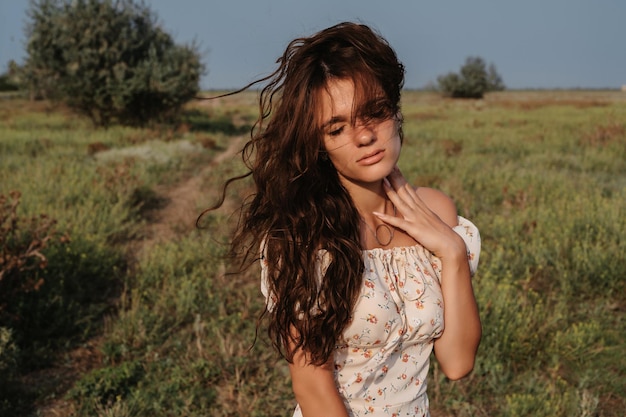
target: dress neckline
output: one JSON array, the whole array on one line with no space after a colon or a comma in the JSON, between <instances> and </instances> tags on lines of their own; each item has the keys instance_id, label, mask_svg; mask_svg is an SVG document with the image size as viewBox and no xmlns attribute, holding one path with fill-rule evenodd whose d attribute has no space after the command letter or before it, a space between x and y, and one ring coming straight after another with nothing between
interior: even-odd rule
<instances>
[{"instance_id":1,"label":"dress neckline","mask_svg":"<svg viewBox=\"0 0 626 417\"><path fill-rule=\"evenodd\" d=\"M362 252L365 253L386 252L409 251L413 251L424 247L418 243L417 243L413 245L403 246L396 246L387 248L377 247L369 249L363 249Z\"/></svg>"}]
</instances>

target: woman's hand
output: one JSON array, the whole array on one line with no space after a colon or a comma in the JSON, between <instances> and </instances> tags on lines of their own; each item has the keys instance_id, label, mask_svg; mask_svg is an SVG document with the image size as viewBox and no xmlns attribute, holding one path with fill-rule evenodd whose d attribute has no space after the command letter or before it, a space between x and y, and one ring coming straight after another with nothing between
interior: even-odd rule
<instances>
[{"instance_id":1,"label":"woman's hand","mask_svg":"<svg viewBox=\"0 0 626 417\"><path fill-rule=\"evenodd\" d=\"M444 313L445 329L442 334L435 342L434 351L444 373L451 379L458 379L466 375L472 370L482 331L476 303L472 288L465 244L463 240L452 228L458 224L456 209L453 202L441 192L426 188L416 190L405 181L397 166L384 182L387 195L403 218L374 213L381 219L387 223L403 230L442 261L441 289L444 300Z\"/></svg>"},{"instance_id":2,"label":"woman's hand","mask_svg":"<svg viewBox=\"0 0 626 417\"><path fill-rule=\"evenodd\" d=\"M385 190L388 197L395 206L401 217L397 217L376 212L373 213L386 223L390 225L403 230L437 257L443 260L452 257L456 259L466 259L466 249L465 244L460 236L451 229L457 225L457 217L455 205L449 198L439 191L428 189L429 202L428 206L414 188L410 185L396 166L387 178L383 180Z\"/></svg>"}]
</instances>

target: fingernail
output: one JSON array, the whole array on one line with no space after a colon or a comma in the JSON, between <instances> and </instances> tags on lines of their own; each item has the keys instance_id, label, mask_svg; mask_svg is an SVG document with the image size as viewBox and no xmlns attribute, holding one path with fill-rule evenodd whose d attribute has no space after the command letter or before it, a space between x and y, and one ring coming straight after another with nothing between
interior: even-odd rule
<instances>
[{"instance_id":1,"label":"fingernail","mask_svg":"<svg viewBox=\"0 0 626 417\"><path fill-rule=\"evenodd\" d=\"M383 184L388 187L391 188L391 185L388 179L386 178L383 179Z\"/></svg>"},{"instance_id":2,"label":"fingernail","mask_svg":"<svg viewBox=\"0 0 626 417\"><path fill-rule=\"evenodd\" d=\"M384 214L379 212L373 211L372 213L377 216L379 217L384 216Z\"/></svg>"}]
</instances>

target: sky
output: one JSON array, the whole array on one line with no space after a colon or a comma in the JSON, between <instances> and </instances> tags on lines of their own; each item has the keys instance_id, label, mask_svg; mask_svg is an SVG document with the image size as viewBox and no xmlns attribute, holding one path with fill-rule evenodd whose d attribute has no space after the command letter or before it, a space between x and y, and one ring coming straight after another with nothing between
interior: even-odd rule
<instances>
[{"instance_id":1,"label":"sky","mask_svg":"<svg viewBox=\"0 0 626 417\"><path fill-rule=\"evenodd\" d=\"M276 61L290 40L311 34L342 21L356 21L370 25L389 41L406 67L406 88L421 88L436 82L437 76L458 71L468 56L478 56L495 65L506 86L512 89L541 88L619 88L626 83L626 0L326 0L143 0L159 17L160 24L179 44L197 42L207 70L201 81L202 89L235 89L272 72ZM0 72L5 72L10 59L22 64L26 56L24 29L29 0L0 0Z\"/></svg>"}]
</instances>

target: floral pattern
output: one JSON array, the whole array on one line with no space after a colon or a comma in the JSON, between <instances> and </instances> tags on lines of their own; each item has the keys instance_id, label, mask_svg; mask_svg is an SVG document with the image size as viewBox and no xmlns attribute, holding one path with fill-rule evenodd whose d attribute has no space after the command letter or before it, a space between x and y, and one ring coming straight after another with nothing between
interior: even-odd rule
<instances>
[{"instance_id":1,"label":"floral pattern","mask_svg":"<svg viewBox=\"0 0 626 417\"><path fill-rule=\"evenodd\" d=\"M368 416L372 417L429 416L429 408L426 379L434 340L444 331L443 312L444 304L440 285L441 261L419 244L411 247L379 248L362 251L365 269L360 297L356 304L352 319L338 342L334 356L336 384L350 415L354 417ZM480 236L477 228L467 219L459 216L459 225L453 229L465 240L472 276L476 270L480 252ZM266 260L262 259L262 273L261 288L270 310L276 301L268 292L264 277ZM329 258L321 251L320 260L322 277ZM297 406L293 417L301 417L301 410Z\"/></svg>"}]
</instances>

